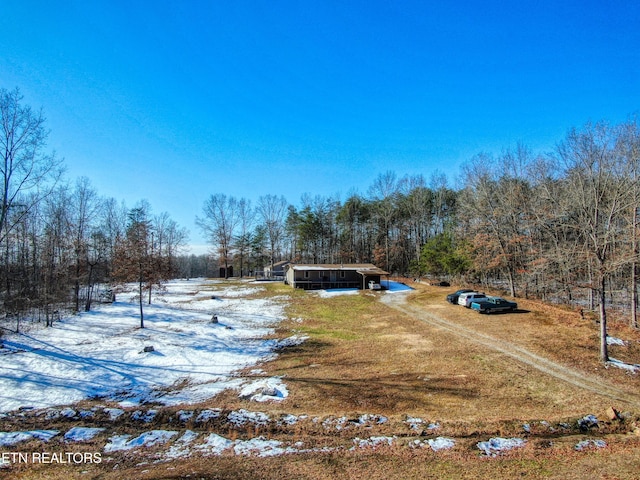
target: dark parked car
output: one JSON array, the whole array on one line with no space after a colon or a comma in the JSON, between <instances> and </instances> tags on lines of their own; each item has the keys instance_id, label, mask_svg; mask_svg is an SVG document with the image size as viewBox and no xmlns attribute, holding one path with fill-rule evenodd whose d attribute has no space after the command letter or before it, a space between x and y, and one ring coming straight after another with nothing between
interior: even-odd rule
<instances>
[{"instance_id":1,"label":"dark parked car","mask_svg":"<svg viewBox=\"0 0 640 480\"><path fill-rule=\"evenodd\" d=\"M517 309L517 303L509 301L499 297L488 297L485 299L470 302L470 308L479 312L480 313L486 313L488 314L496 312L503 312L507 311L511 312Z\"/></svg>"},{"instance_id":2,"label":"dark parked car","mask_svg":"<svg viewBox=\"0 0 640 480\"><path fill-rule=\"evenodd\" d=\"M456 304L458 303L458 300L459 296L463 293L467 293L472 292L475 290L467 289L462 289L460 290L459 290L454 293L447 295L446 299L449 303Z\"/></svg>"}]
</instances>

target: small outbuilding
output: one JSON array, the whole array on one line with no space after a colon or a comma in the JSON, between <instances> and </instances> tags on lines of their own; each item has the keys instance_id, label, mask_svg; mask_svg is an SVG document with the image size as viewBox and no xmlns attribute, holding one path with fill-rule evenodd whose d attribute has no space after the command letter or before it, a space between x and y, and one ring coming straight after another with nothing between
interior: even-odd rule
<instances>
[{"instance_id":1,"label":"small outbuilding","mask_svg":"<svg viewBox=\"0 0 640 480\"><path fill-rule=\"evenodd\" d=\"M286 267L285 282L295 288L312 289L327 289L340 288L379 289L382 277L388 277L389 273L371 264L291 264Z\"/></svg>"}]
</instances>

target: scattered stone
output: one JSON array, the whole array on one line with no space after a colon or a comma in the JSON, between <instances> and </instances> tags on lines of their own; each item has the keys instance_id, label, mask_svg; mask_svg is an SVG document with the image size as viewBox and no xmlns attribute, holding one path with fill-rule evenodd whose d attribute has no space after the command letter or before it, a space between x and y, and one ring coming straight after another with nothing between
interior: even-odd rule
<instances>
[{"instance_id":1,"label":"scattered stone","mask_svg":"<svg viewBox=\"0 0 640 480\"><path fill-rule=\"evenodd\" d=\"M596 416L592 415L588 415L578 420L578 427L582 430L587 430L591 428L599 426L598 425L598 420Z\"/></svg>"},{"instance_id":2,"label":"scattered stone","mask_svg":"<svg viewBox=\"0 0 640 480\"><path fill-rule=\"evenodd\" d=\"M620 416L618 411L614 408L613 407L609 407L606 411L606 416L612 421L616 420L620 420Z\"/></svg>"},{"instance_id":3,"label":"scattered stone","mask_svg":"<svg viewBox=\"0 0 640 480\"><path fill-rule=\"evenodd\" d=\"M153 346L145 346L143 350L144 353L154 352L155 350Z\"/></svg>"},{"instance_id":4,"label":"scattered stone","mask_svg":"<svg viewBox=\"0 0 640 480\"><path fill-rule=\"evenodd\" d=\"M215 324L219 323L217 315L213 314L215 315L212 315L211 319L211 323Z\"/></svg>"},{"instance_id":5,"label":"scattered stone","mask_svg":"<svg viewBox=\"0 0 640 480\"><path fill-rule=\"evenodd\" d=\"M277 389L276 388L271 386L266 386L268 387L263 388L261 392L262 395L267 396L277 397L279 393Z\"/></svg>"}]
</instances>

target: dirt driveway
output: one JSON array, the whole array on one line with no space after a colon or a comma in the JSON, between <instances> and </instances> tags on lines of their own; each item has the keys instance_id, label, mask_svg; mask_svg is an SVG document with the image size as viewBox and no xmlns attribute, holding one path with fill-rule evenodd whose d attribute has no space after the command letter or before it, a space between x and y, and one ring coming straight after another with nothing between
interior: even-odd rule
<instances>
[{"instance_id":1,"label":"dirt driveway","mask_svg":"<svg viewBox=\"0 0 640 480\"><path fill-rule=\"evenodd\" d=\"M476 330L471 327L453 322L429 311L428 306L420 305L415 305L408 301L408 293L398 293L383 296L382 300L385 304L396 310L444 331L459 338L472 343L498 352L536 369L546 374L575 386L614 400L626 403L629 407L640 408L640 399L638 395L608 384L601 379L591 376L583 372L572 369L531 352L519 345L502 339L498 339Z\"/></svg>"}]
</instances>

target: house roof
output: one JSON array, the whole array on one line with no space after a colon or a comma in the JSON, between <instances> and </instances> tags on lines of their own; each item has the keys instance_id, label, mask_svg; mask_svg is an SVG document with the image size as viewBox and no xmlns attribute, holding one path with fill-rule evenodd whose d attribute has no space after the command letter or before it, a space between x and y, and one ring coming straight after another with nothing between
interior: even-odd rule
<instances>
[{"instance_id":1,"label":"house roof","mask_svg":"<svg viewBox=\"0 0 640 480\"><path fill-rule=\"evenodd\" d=\"M290 261L284 260L285 261L280 261L273 264L273 267L284 266L291 263Z\"/></svg>"},{"instance_id":2,"label":"house roof","mask_svg":"<svg viewBox=\"0 0 640 480\"><path fill-rule=\"evenodd\" d=\"M379 268L372 264L292 264L288 267L296 271L315 270L319 271L324 270L335 270L339 271L342 270L355 271L363 275L389 275L389 273Z\"/></svg>"}]
</instances>

